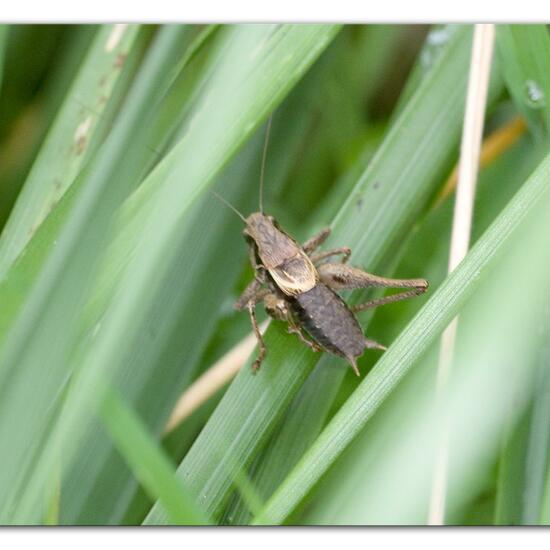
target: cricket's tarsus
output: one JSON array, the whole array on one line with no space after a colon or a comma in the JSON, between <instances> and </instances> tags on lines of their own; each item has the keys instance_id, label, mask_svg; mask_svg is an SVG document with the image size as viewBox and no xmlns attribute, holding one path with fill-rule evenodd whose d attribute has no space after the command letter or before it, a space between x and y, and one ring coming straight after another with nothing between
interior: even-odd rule
<instances>
[{"instance_id":1,"label":"cricket's tarsus","mask_svg":"<svg viewBox=\"0 0 550 550\"><path fill-rule=\"evenodd\" d=\"M254 373L259 368L266 354L266 347L255 316L255 306L262 301L269 316L287 323L289 332L297 335L300 340L314 351L326 351L346 359L356 374L361 375L356 362L366 349L386 350L385 346L365 337L354 313L420 295L428 289L428 282L424 279L394 279L377 276L346 264L352 250L346 246L315 253L332 232L328 226L301 245L281 228L273 217L265 214L263 210L263 188L267 148L271 124L271 116L267 124L261 165L259 204L260 211L251 214L246 218L217 193L213 192L218 198L238 214L245 224L243 233L249 245L249 256L255 275L235 304L237 310L248 309L252 326L259 345L258 355L253 364ZM407 290L350 307L337 293L338 290L364 289L374 287L407 289ZM339 264L325 261L336 256L341 256Z\"/></svg>"}]
</instances>

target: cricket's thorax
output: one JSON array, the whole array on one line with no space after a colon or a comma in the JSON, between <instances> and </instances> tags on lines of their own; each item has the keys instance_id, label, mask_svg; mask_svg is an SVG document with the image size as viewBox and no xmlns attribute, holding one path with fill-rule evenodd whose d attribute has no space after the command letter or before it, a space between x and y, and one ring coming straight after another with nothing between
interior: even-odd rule
<instances>
[{"instance_id":1,"label":"cricket's thorax","mask_svg":"<svg viewBox=\"0 0 550 550\"><path fill-rule=\"evenodd\" d=\"M308 333L320 344L326 349L353 362L355 358L361 356L366 346L365 338L358 322L353 314L341 297L320 281L315 287L308 291L295 296L293 303L294 312Z\"/></svg>"},{"instance_id":2,"label":"cricket's thorax","mask_svg":"<svg viewBox=\"0 0 550 550\"><path fill-rule=\"evenodd\" d=\"M260 213L254 213L248 217L245 234L254 241L258 257L271 276L276 285L287 295L292 296L308 291L316 285L318 280L318 273L310 259L298 243L276 226L273 219Z\"/></svg>"}]
</instances>

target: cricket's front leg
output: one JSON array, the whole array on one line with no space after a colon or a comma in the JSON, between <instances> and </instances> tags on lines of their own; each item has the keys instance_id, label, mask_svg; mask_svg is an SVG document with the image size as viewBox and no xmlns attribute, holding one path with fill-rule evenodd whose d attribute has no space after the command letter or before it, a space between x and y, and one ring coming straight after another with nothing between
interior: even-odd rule
<instances>
[{"instance_id":1,"label":"cricket's front leg","mask_svg":"<svg viewBox=\"0 0 550 550\"><path fill-rule=\"evenodd\" d=\"M318 233L309 239L304 243L302 247L304 251L308 254L314 251L327 239L331 232L331 227L326 227Z\"/></svg>"},{"instance_id":2,"label":"cricket's front leg","mask_svg":"<svg viewBox=\"0 0 550 550\"><path fill-rule=\"evenodd\" d=\"M266 295L271 291L266 288L262 288L263 283L261 279L254 278L244 290L234 305L235 309L241 311L247 308L249 303L255 304L262 301Z\"/></svg>"},{"instance_id":3,"label":"cricket's front leg","mask_svg":"<svg viewBox=\"0 0 550 550\"><path fill-rule=\"evenodd\" d=\"M258 356L252 366L254 371L258 370L266 355L266 346L258 324L255 312L255 305L263 301L267 312L272 318L285 320L287 319L288 305L284 299L280 298L269 288L261 288L262 280L254 279L247 287L235 305L236 309L248 309L252 327L258 342L259 350Z\"/></svg>"},{"instance_id":4,"label":"cricket's front leg","mask_svg":"<svg viewBox=\"0 0 550 550\"><path fill-rule=\"evenodd\" d=\"M360 269L342 264L338 264L326 263L319 266L318 270L321 281L334 290L354 289L378 287L387 288L406 288L411 290L409 290L392 295L372 300L365 303L354 306L351 310L357 312L413 297L424 293L428 287L428 282L424 279L395 279L382 277L371 274Z\"/></svg>"},{"instance_id":5,"label":"cricket's front leg","mask_svg":"<svg viewBox=\"0 0 550 550\"><path fill-rule=\"evenodd\" d=\"M261 265L257 263L256 253L256 249L254 244L250 242L248 242L248 251L250 263L253 268L256 273Z\"/></svg>"},{"instance_id":6,"label":"cricket's front leg","mask_svg":"<svg viewBox=\"0 0 550 550\"><path fill-rule=\"evenodd\" d=\"M250 301L247 305L250 317L251 322L259 347L259 351L258 356L252 365L253 371L257 371L259 368L265 357L266 352L266 348L265 343L258 324L255 313L255 304Z\"/></svg>"},{"instance_id":7,"label":"cricket's front leg","mask_svg":"<svg viewBox=\"0 0 550 550\"><path fill-rule=\"evenodd\" d=\"M256 371L260 366L266 354L266 348L255 314L255 307L257 303L262 301L271 291L267 288L261 288L262 282L255 278L246 288L235 304L235 308L239 310L248 309L252 326L259 345L259 354L253 365L253 370Z\"/></svg>"}]
</instances>

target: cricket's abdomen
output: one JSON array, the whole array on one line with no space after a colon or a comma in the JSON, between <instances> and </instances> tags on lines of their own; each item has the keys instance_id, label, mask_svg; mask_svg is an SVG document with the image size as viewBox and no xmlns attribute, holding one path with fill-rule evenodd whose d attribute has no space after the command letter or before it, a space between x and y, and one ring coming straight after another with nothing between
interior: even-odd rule
<instances>
[{"instance_id":1,"label":"cricket's abdomen","mask_svg":"<svg viewBox=\"0 0 550 550\"><path fill-rule=\"evenodd\" d=\"M365 338L359 324L354 315L342 298L323 283L318 283L315 287L308 291L295 296L293 300L293 310L304 328L316 342L323 346L326 350L348 359L354 366L356 357L361 356L366 346Z\"/></svg>"}]
</instances>

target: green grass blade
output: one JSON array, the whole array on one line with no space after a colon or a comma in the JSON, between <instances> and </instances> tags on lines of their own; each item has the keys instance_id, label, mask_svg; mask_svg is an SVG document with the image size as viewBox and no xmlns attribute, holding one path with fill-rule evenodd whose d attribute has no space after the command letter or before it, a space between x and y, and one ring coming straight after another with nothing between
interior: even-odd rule
<instances>
[{"instance_id":1,"label":"green grass blade","mask_svg":"<svg viewBox=\"0 0 550 550\"><path fill-rule=\"evenodd\" d=\"M327 368L321 361L291 403L287 412L280 423L280 428L272 435L266 448L257 458L251 469L251 480L264 502L268 499L313 442L324 426L331 407L337 395L346 371L342 369ZM226 522L237 525L246 525L259 511L252 508L242 499L230 504L225 512Z\"/></svg>"},{"instance_id":2,"label":"green grass blade","mask_svg":"<svg viewBox=\"0 0 550 550\"><path fill-rule=\"evenodd\" d=\"M177 259L152 305L143 332L156 335L153 345L142 345L143 337L128 342L130 356L123 363L124 374L121 391L129 402L135 403L141 417L155 433L160 433L172 406L181 391L193 378L202 352L214 327L225 297L231 290L240 269L243 253L240 221L233 212L218 204L212 196L202 197L188 212L177 248ZM65 476L64 497L67 504L62 516L65 523L102 523L108 520L115 523L122 519L116 515L125 509L134 481L102 433L101 426L94 422L89 428L75 460L75 467ZM136 193L122 210L118 229L99 277L87 325L91 331L100 322L108 304L119 290L120 274L128 260L126 251L132 249L139 243L142 215L148 204L144 193ZM244 210L254 207L256 195L249 190L256 190L261 140L255 139L219 177L217 187L231 203ZM86 476L81 479L82 463L90 453L94 454L95 462L86 464ZM219 234L230 234L232 238L220 243ZM157 324L156 319L163 319L162 325Z\"/></svg>"},{"instance_id":3,"label":"green grass blade","mask_svg":"<svg viewBox=\"0 0 550 550\"><path fill-rule=\"evenodd\" d=\"M440 55L445 51L447 44L452 37L454 32L461 27L460 25L452 24L444 25L432 25L429 30L418 57L402 90L395 108L391 116L394 120L401 112L411 98L423 79L433 68L436 65Z\"/></svg>"},{"instance_id":4,"label":"green grass blade","mask_svg":"<svg viewBox=\"0 0 550 550\"><path fill-rule=\"evenodd\" d=\"M439 66L426 80L399 122L392 130L335 221L330 242L335 245L349 244L353 249L353 261L372 271L382 262L394 243L402 238L424 205L441 175L447 171L449 160L457 146L462 115L470 30L464 26L454 36ZM190 487L200 494L206 494L207 511L214 516L220 515L231 489L233 471L250 463L313 368L317 357L305 350L300 343L285 335L275 322L266 333L266 344L269 351L265 364L257 375L252 376L246 365L231 386L193 447L180 465L179 474L190 480ZM146 520L151 523L162 522L163 517L155 508ZM328 367L332 360L325 356L318 366Z\"/></svg>"},{"instance_id":5,"label":"green grass blade","mask_svg":"<svg viewBox=\"0 0 550 550\"><path fill-rule=\"evenodd\" d=\"M495 523L499 525L537 525L541 520L545 483L549 461L550 437L547 429L550 421L550 376L548 370L548 311L535 332L537 339L533 344L532 360L533 366L525 364L524 368L534 368L536 380L532 403L525 415L518 423L511 424L504 442L504 448L499 463L495 518ZM523 357L523 364L527 363L527 359Z\"/></svg>"},{"instance_id":6,"label":"green grass blade","mask_svg":"<svg viewBox=\"0 0 550 550\"><path fill-rule=\"evenodd\" d=\"M103 421L110 435L118 449L130 466L134 474L140 481L152 497L158 499L165 510L172 524L181 525L205 525L210 523L194 499L183 485L181 481L175 474L175 468L170 463L169 459L151 436L135 413L123 400L121 396L111 390L106 393L101 409Z\"/></svg>"},{"instance_id":7,"label":"green grass blade","mask_svg":"<svg viewBox=\"0 0 550 550\"><path fill-rule=\"evenodd\" d=\"M550 39L548 28L544 25L497 25L497 50L501 60L501 69L509 91L519 111L525 116L533 131L540 133L542 123L546 131L550 131Z\"/></svg>"},{"instance_id":8,"label":"green grass blade","mask_svg":"<svg viewBox=\"0 0 550 550\"><path fill-rule=\"evenodd\" d=\"M546 472L544 481L542 486L537 489L542 493L539 505L539 516L537 519L537 523L541 525L550 525L550 468L547 461L546 468ZM550 453L550 448L546 448L547 458Z\"/></svg>"},{"instance_id":9,"label":"green grass blade","mask_svg":"<svg viewBox=\"0 0 550 550\"><path fill-rule=\"evenodd\" d=\"M550 446L548 442L548 432L543 430L547 427L550 415L550 407L548 401L548 381L547 376L544 382L545 395L536 395L535 410L536 416L534 417L530 437L529 459L527 472L525 505L522 520L525 525L541 524L546 525L550 524L548 517L543 519L543 509L545 481L547 477L550 452Z\"/></svg>"},{"instance_id":10,"label":"green grass blade","mask_svg":"<svg viewBox=\"0 0 550 550\"><path fill-rule=\"evenodd\" d=\"M0 316L0 341L6 336L8 328L13 322L32 285L35 284L40 271L62 232L66 220L86 180L85 174L81 174L67 190L41 225L37 228L22 254L8 270L0 282L0 300L3 306ZM159 159L157 149L161 149L161 144L169 141L173 136L175 125L181 122L181 117L172 115L168 123L163 112L166 108L163 96L175 76L172 71L175 61L189 61L208 37L212 29L206 29L197 36L186 27L172 28L162 30L159 36L166 37L159 47L166 50L161 71L167 76L161 81L157 81L156 90L157 97L156 102L160 102L158 114L153 105L149 105L148 112L156 114L153 135L147 138L151 143L133 166L135 174L142 173ZM101 118L100 124L106 124L111 121L109 117ZM148 128L146 124L139 132L143 134L147 133ZM178 64L179 71L185 69L185 62ZM181 99L181 90L170 90L170 94L178 93ZM185 48L187 40L190 46ZM134 139L131 134L128 139Z\"/></svg>"},{"instance_id":11,"label":"green grass blade","mask_svg":"<svg viewBox=\"0 0 550 550\"><path fill-rule=\"evenodd\" d=\"M510 422L504 437L504 443L499 460L498 469L497 489L494 519L495 525L521 525L523 512L523 494L525 489L526 459L526 450L529 434L531 416L529 412L518 422Z\"/></svg>"},{"instance_id":12,"label":"green grass blade","mask_svg":"<svg viewBox=\"0 0 550 550\"><path fill-rule=\"evenodd\" d=\"M523 507L521 520L524 525L534 525L540 523L546 476L550 462L550 436L548 429L550 422L550 375L548 368L549 351L548 346L549 325L548 312L546 310L542 330L540 326L537 334L539 338L537 349L539 350L535 357L536 381L528 440L526 447L525 480L524 498L522 500Z\"/></svg>"},{"instance_id":13,"label":"green grass blade","mask_svg":"<svg viewBox=\"0 0 550 550\"><path fill-rule=\"evenodd\" d=\"M139 27L134 25L127 26L116 43L109 41L121 27L106 25L100 28L77 76L69 91L36 159L0 239L0 277L4 276L14 260L21 252L40 224L69 187L93 151L91 147L97 129L101 127L101 117L108 111L110 101L116 96L115 89L123 73L124 61L132 49L138 34Z\"/></svg>"},{"instance_id":14,"label":"green grass blade","mask_svg":"<svg viewBox=\"0 0 550 550\"><path fill-rule=\"evenodd\" d=\"M490 270L494 259L520 224L547 195L550 175L550 157L546 157L537 170L473 248L463 262L444 282L424 307L383 356L372 371L335 416L267 504L262 514L255 521L259 523L281 523L363 428L366 423L407 372L435 340L472 294L482 275Z\"/></svg>"},{"instance_id":15,"label":"green grass blade","mask_svg":"<svg viewBox=\"0 0 550 550\"><path fill-rule=\"evenodd\" d=\"M147 209L140 231L141 238L130 262L120 276L124 278L91 342L86 340L78 354L81 364L80 373L71 386L52 440L63 442L64 456L78 444L79 435L99 394L100 381L107 375L134 376L132 358L136 351L136 346L143 338L150 339L151 318L147 315L160 303L170 303L172 290L163 284L180 269L179 246L186 235L180 232L188 221L186 215L201 193L267 114L289 90L339 30L337 26L270 26L269 25L227 27L225 48L221 48L217 66L195 109L184 136L143 185ZM36 507L37 492L55 459L53 442L46 446L37 469L33 473L14 517L28 517ZM107 192L97 207L105 209L94 223L102 223L113 207L113 198ZM162 340L151 346L151 352L162 351ZM110 156L119 152L117 142L115 150L109 149ZM104 177L104 173L94 173L95 178ZM243 63L236 65L235 58L242 59ZM169 325L162 329L169 331L173 328ZM94 230L101 234L100 229L94 226Z\"/></svg>"},{"instance_id":16,"label":"green grass blade","mask_svg":"<svg viewBox=\"0 0 550 550\"><path fill-rule=\"evenodd\" d=\"M24 521L41 513L36 503L40 495L39 489L22 488L36 451L43 444L40 436L56 415L68 377L76 365L71 355L80 337L77 318L96 263L103 252L103 244L114 212L122 199L136 183L135 178L140 166L144 136L141 130L149 124L152 106L164 90L158 85L167 77L164 61L173 59L174 50L179 44L179 29L167 27L166 32L161 33L146 57L142 69L145 73L137 79L125 102L120 123L115 126L94 162L93 170L87 170L84 175L85 179L61 232L52 249L34 285L27 294L19 315L3 345L0 367L4 405L21 418L25 418L23 430L18 430L18 437L14 437L14 426L6 421L0 425L0 438L10 441L12 452L0 476L5 500L2 514L15 513L10 506L11 499L17 499L25 509L24 499L17 496L22 490L31 503L19 517ZM33 472L34 480L41 486L49 475L37 467ZM48 443L52 449L58 444L52 439ZM30 401L35 405L33 409L27 408ZM128 148L128 142L133 142L133 148ZM52 451L52 462L57 454ZM42 468L49 467L45 461Z\"/></svg>"},{"instance_id":17,"label":"green grass blade","mask_svg":"<svg viewBox=\"0 0 550 550\"><path fill-rule=\"evenodd\" d=\"M503 244L489 276L485 277L460 315L460 331L452 371L443 401L435 402L434 393L436 344L391 395L331 471L332 489L308 500L309 510L320 508L316 513L306 513L308 522L320 524L422 524L426 522L430 491L433 481L433 461L443 418L447 418L449 449L446 501L446 525L463 524L464 509L471 509L474 497L490 499L495 459L498 454L501 439L508 423L516 424L527 408L536 382L534 375L537 333L542 311L540 295L548 292L549 260L542 251L547 247L544 238L548 225L547 208L550 194L546 193L541 204L531 210L521 227ZM516 284L525 291L521 295L508 292ZM522 497L519 493L516 506L522 507Z\"/></svg>"},{"instance_id":18,"label":"green grass blade","mask_svg":"<svg viewBox=\"0 0 550 550\"><path fill-rule=\"evenodd\" d=\"M544 490L544 495L542 503L540 521L540 525L550 525L550 476L547 471L547 476L545 481Z\"/></svg>"},{"instance_id":19,"label":"green grass blade","mask_svg":"<svg viewBox=\"0 0 550 550\"><path fill-rule=\"evenodd\" d=\"M8 132L9 138L3 151L0 177L3 181L0 198L0 223L3 229L6 224L38 153L74 79L77 74L96 35L97 27L90 25L75 25L70 29L52 28L51 33L46 25L40 27L46 31L42 37L36 25L31 31L36 37L32 35L21 37L21 31L32 27L14 25L10 27L5 70L4 91L0 105L1 111L0 116L4 121L3 129ZM29 65L20 62L21 58L29 61L34 58L32 49L42 53L36 57L44 56L48 49L47 42L54 36L60 36L63 43L55 56L54 65L43 80L43 86L36 90L33 81L38 67L33 67L35 60ZM21 50L22 43L32 44L30 55ZM32 101L28 104L28 95L33 89L37 92ZM94 133L98 135L102 133L99 129ZM121 81L120 88L125 88Z\"/></svg>"}]
</instances>

